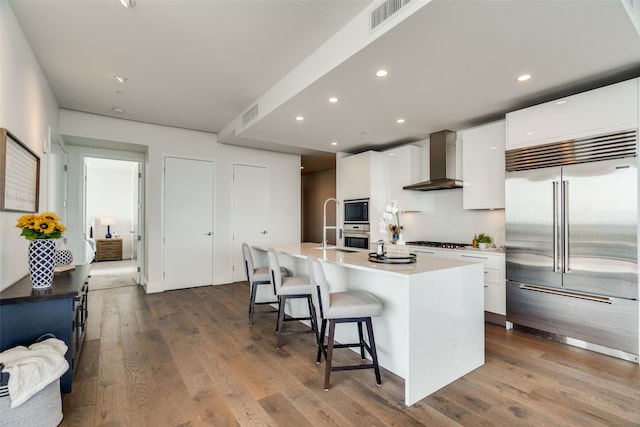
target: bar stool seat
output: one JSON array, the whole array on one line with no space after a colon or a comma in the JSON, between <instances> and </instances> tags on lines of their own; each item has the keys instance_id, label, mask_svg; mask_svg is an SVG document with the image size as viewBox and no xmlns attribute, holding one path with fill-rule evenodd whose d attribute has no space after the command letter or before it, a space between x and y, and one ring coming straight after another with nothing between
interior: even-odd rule
<instances>
[{"instance_id":1,"label":"bar stool seat","mask_svg":"<svg viewBox=\"0 0 640 427\"><path fill-rule=\"evenodd\" d=\"M282 282L279 289L278 294L283 295L312 294L313 288L310 282L309 276L305 275L297 275L299 276L282 277Z\"/></svg>"},{"instance_id":2,"label":"bar stool seat","mask_svg":"<svg viewBox=\"0 0 640 427\"><path fill-rule=\"evenodd\" d=\"M314 286L312 285L308 276L302 275L290 276L286 277L282 275L277 254L273 248L269 248L267 254L271 279L275 292L278 297L279 303L278 321L276 329L276 348L279 349L281 345L281 340L284 335L307 333L313 333L317 338L317 326L315 309L312 300L312 295L314 291ZM306 299L309 310L309 317L291 317L285 318L286 301L293 299L302 299ZM284 330L285 321L297 321L299 320L310 320L311 327L303 330Z\"/></svg>"},{"instance_id":3,"label":"bar stool seat","mask_svg":"<svg viewBox=\"0 0 640 427\"><path fill-rule=\"evenodd\" d=\"M326 359L324 389L329 390L331 371L338 371L360 369L373 369L375 374L377 386L381 385L381 378L371 318L380 316L382 312L382 304L376 297L365 291L356 290L331 293L321 263L315 258L310 257L309 262L312 281L318 290L313 299L316 310L320 315L321 321L321 326L318 338L318 349L316 362L320 364L323 353ZM361 359L365 361L365 349L372 358L372 363L337 366L333 366L333 349L338 348L348 348L351 347L359 347ZM359 342L342 344L334 342L335 326L339 323L357 323ZM364 340L363 323L367 326L368 343ZM328 322L329 330L327 342L325 345L325 334Z\"/></svg>"},{"instance_id":4,"label":"bar stool seat","mask_svg":"<svg viewBox=\"0 0 640 427\"><path fill-rule=\"evenodd\" d=\"M255 267L250 247L247 243L242 243L242 249L245 266L245 270L250 287L249 321L249 325L253 327L254 315L257 313L277 313L278 309L272 309L256 311L256 305L266 305L277 304L278 300L268 301L256 302L256 297L259 287L263 285L267 285L271 286L271 275L268 267ZM280 273L284 276L289 275L289 272L285 269Z\"/></svg>"},{"instance_id":5,"label":"bar stool seat","mask_svg":"<svg viewBox=\"0 0 640 427\"><path fill-rule=\"evenodd\" d=\"M356 291L336 292L329 294L330 301L328 309L324 308L324 314L326 319L375 317L380 316L382 312L382 307L380 301L368 292L354 290Z\"/></svg>"}]
</instances>

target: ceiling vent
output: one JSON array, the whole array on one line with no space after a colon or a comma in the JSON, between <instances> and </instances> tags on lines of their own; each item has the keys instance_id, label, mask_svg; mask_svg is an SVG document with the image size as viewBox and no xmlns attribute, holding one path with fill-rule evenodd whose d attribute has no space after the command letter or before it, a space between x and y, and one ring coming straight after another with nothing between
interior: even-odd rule
<instances>
[{"instance_id":1,"label":"ceiling vent","mask_svg":"<svg viewBox=\"0 0 640 427\"><path fill-rule=\"evenodd\" d=\"M414 0L385 0L383 3L371 12L371 29L375 29L377 27L385 21L403 7Z\"/></svg>"},{"instance_id":2,"label":"ceiling vent","mask_svg":"<svg viewBox=\"0 0 640 427\"><path fill-rule=\"evenodd\" d=\"M242 125L245 126L257 118L259 113L258 104L256 104L247 111L242 115Z\"/></svg>"}]
</instances>

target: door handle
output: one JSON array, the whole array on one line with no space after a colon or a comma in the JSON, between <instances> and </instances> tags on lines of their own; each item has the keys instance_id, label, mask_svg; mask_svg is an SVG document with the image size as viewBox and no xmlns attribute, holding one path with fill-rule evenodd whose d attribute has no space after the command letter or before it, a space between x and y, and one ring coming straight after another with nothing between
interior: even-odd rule
<instances>
[{"instance_id":1,"label":"door handle","mask_svg":"<svg viewBox=\"0 0 640 427\"><path fill-rule=\"evenodd\" d=\"M267 230L263 230L261 233L261 234L265 235L269 232Z\"/></svg>"},{"instance_id":2,"label":"door handle","mask_svg":"<svg viewBox=\"0 0 640 427\"><path fill-rule=\"evenodd\" d=\"M557 218L557 207L558 187L558 183L559 182L555 181L552 183L553 187L553 196L552 221L552 247L553 269L554 272L558 272L557 249L557 229L558 225Z\"/></svg>"},{"instance_id":3,"label":"door handle","mask_svg":"<svg viewBox=\"0 0 640 427\"><path fill-rule=\"evenodd\" d=\"M562 199L563 203L562 207L563 211L562 224L562 235L563 257L563 273L569 273L569 215L568 211L569 207L568 199L569 195L569 181L563 180Z\"/></svg>"}]
</instances>

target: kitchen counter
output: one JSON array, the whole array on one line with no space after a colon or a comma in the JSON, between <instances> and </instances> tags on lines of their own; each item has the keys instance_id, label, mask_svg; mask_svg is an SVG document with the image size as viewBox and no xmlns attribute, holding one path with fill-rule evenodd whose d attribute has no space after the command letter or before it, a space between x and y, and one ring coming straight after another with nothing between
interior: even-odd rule
<instances>
[{"instance_id":1,"label":"kitchen counter","mask_svg":"<svg viewBox=\"0 0 640 427\"><path fill-rule=\"evenodd\" d=\"M383 314L373 320L380 365L405 380L405 405L411 405L480 366L484 364L484 302L483 269L481 264L417 254L417 263L396 265L368 262L368 251L343 252L336 250L323 251L318 243L295 243L271 246L278 252L281 265L298 274L308 274L307 257L314 256L322 262L332 292L347 290L367 290L382 302ZM336 341L351 342L358 337L355 328L337 328ZM269 246L253 246L257 265L266 265L266 252ZM287 305L287 312L293 315L306 314L304 303Z\"/></svg>"}]
</instances>

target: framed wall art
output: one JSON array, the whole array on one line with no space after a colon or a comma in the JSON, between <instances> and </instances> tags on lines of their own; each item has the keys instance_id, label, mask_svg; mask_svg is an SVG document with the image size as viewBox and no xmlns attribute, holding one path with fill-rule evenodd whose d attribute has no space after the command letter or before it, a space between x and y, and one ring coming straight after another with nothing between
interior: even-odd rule
<instances>
[{"instance_id":1,"label":"framed wall art","mask_svg":"<svg viewBox=\"0 0 640 427\"><path fill-rule=\"evenodd\" d=\"M5 128L0 128L0 210L20 212L37 212L39 205L39 186L40 158L28 147L15 136Z\"/></svg>"}]
</instances>

